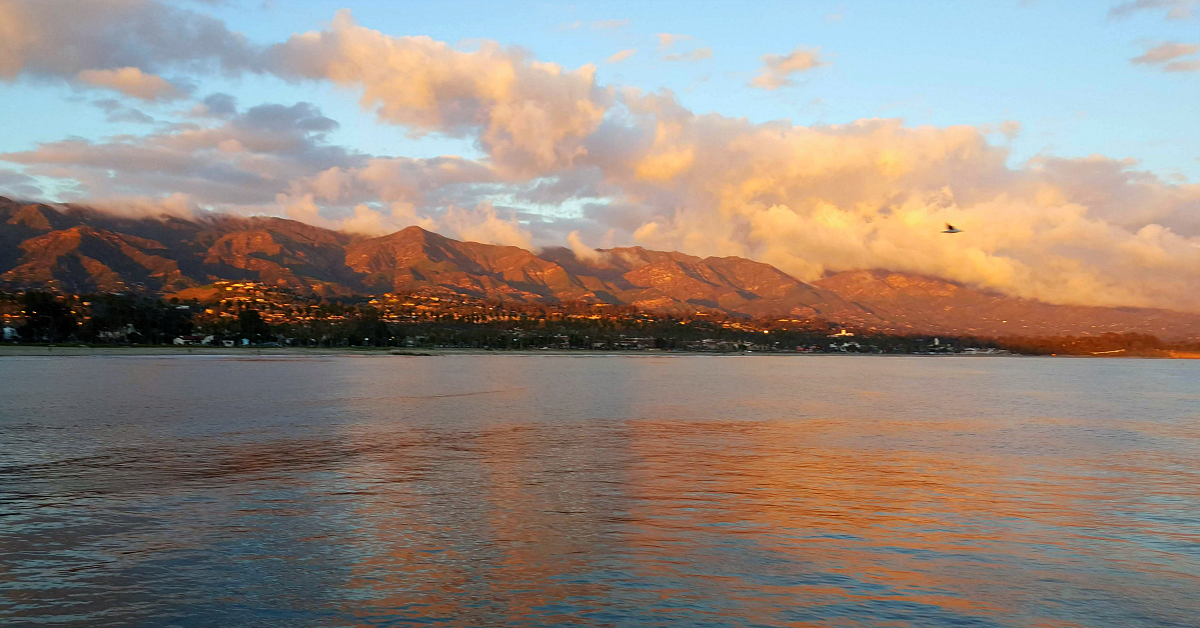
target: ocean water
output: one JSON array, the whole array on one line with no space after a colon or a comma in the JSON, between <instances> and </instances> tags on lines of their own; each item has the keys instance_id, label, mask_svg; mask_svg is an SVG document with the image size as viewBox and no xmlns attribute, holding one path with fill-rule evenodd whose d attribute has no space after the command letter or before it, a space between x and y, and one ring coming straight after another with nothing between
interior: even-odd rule
<instances>
[{"instance_id":1,"label":"ocean water","mask_svg":"<svg viewBox=\"0 0 1200 628\"><path fill-rule=\"evenodd\" d=\"M560 355L249 357L182 356L0 357L0 625L111 626L923 626L1200 626L1200 361L964 357L700 356L577 357Z\"/></svg>"}]
</instances>

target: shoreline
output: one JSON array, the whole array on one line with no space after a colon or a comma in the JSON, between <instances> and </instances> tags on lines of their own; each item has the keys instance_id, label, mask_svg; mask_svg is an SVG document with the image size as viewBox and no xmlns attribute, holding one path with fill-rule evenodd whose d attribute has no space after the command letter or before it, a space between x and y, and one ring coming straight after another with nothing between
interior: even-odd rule
<instances>
[{"instance_id":1,"label":"shoreline","mask_svg":"<svg viewBox=\"0 0 1200 628\"><path fill-rule=\"evenodd\" d=\"M1152 355L1093 355L974 354L955 353L935 354L897 353L880 354L870 353L738 352L673 351L653 350L608 351L580 349L547 349L493 350L469 348L342 347L338 348L303 347L227 347L159 345L105 346L68 344L70 345L0 345L0 357L56 357L121 356L171 357L188 355L233 358L274 357L424 357L488 355L530 356L547 355L586 357L644 357L689 356L732 357L775 356L813 357L826 356L889 357L1040 357L1128 359L1200 359L1200 352L1165 351Z\"/></svg>"}]
</instances>

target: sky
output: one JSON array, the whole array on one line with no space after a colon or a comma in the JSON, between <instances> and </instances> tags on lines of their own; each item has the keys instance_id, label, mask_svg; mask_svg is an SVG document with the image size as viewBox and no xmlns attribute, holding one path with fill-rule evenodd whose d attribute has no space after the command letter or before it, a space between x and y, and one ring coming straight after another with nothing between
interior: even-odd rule
<instances>
[{"instance_id":1,"label":"sky","mask_svg":"<svg viewBox=\"0 0 1200 628\"><path fill-rule=\"evenodd\" d=\"M598 248L635 245L699 255L737 255L764 261L807 281L841 270L879 268L937 276L1017 296L1055 302L1200 310L1200 4L1196 0L927 2L428 2L289 0L0 0L0 196L52 202L77 202L134 215L268 214L374 236L416 224L452 237L532 248L563 245L594 259ZM948 221L964 230L952 236L940 233Z\"/></svg>"}]
</instances>

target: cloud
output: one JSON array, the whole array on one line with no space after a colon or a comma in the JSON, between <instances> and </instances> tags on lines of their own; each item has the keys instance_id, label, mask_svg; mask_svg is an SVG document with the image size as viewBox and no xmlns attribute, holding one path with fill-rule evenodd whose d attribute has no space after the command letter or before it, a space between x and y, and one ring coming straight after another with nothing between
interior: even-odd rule
<instances>
[{"instance_id":1,"label":"cloud","mask_svg":"<svg viewBox=\"0 0 1200 628\"><path fill-rule=\"evenodd\" d=\"M1175 42L1165 42L1146 50L1142 55L1131 59L1131 63L1136 64L1155 65L1161 70L1167 72L1188 72L1200 70L1200 60L1193 59L1187 60L1179 60L1179 58L1200 52L1200 44L1191 44Z\"/></svg>"},{"instance_id":2,"label":"cloud","mask_svg":"<svg viewBox=\"0 0 1200 628\"><path fill-rule=\"evenodd\" d=\"M664 55L663 59L667 61L697 61L712 58L713 52L711 48L706 47L702 47L693 50L687 53L676 53Z\"/></svg>"},{"instance_id":3,"label":"cloud","mask_svg":"<svg viewBox=\"0 0 1200 628\"><path fill-rule=\"evenodd\" d=\"M984 130L966 126L905 128L898 120L864 120L844 125L804 127L777 121L758 125L714 115L698 116L679 106L670 95L627 91L621 96L635 130L607 133L627 139L592 156L603 163L606 185L618 188L617 201L588 212L595 233L609 227L648 247L682 250L701 255L741 255L771 263L803 279L815 279L830 271L878 267L939 276L1026 297L1068 303L1162 305L1200 309L1200 300L1180 293L1199 273L1187 266L1200 260L1194 243L1200 242L1200 186L1169 184L1148 173L1136 171L1133 163L1099 157L1074 160L1044 158L1017 169L1006 167L1007 150L987 143ZM938 234L943 221L964 226L969 239L949 240Z\"/></svg>"},{"instance_id":4,"label":"cloud","mask_svg":"<svg viewBox=\"0 0 1200 628\"><path fill-rule=\"evenodd\" d=\"M161 97L167 93L164 84L149 77L166 70L239 72L261 70L261 51L240 34L229 31L220 20L185 9L147 0L0 0L0 78L12 80L20 76L71 81L121 90L139 97Z\"/></svg>"},{"instance_id":5,"label":"cloud","mask_svg":"<svg viewBox=\"0 0 1200 628\"><path fill-rule=\"evenodd\" d=\"M43 191L34 178L25 174L11 170L0 168L0 194L10 197L21 199L37 199L43 196Z\"/></svg>"},{"instance_id":6,"label":"cloud","mask_svg":"<svg viewBox=\"0 0 1200 628\"><path fill-rule=\"evenodd\" d=\"M1193 54L1200 51L1200 44L1187 44L1175 42L1165 42L1147 50L1145 53L1132 59L1131 62L1135 64L1157 64L1182 56Z\"/></svg>"},{"instance_id":7,"label":"cloud","mask_svg":"<svg viewBox=\"0 0 1200 628\"><path fill-rule=\"evenodd\" d=\"M1113 7L1108 14L1109 19L1123 19L1141 11L1156 11L1166 9L1168 19L1180 20L1190 18L1193 13L1193 8L1196 4L1196 0L1137 0L1130 2L1124 2Z\"/></svg>"},{"instance_id":8,"label":"cloud","mask_svg":"<svg viewBox=\"0 0 1200 628\"><path fill-rule=\"evenodd\" d=\"M462 52L427 37L392 37L357 25L347 10L339 11L328 29L296 35L267 51L275 72L293 79L329 80L338 85L362 88L361 104L386 122L403 125L415 132L439 132L454 136L472 136L501 166L515 173L528 174L571 162L584 154L583 140L600 125L606 110L606 94L594 84L594 65L567 72L553 63L536 62L519 49L506 49L493 42L484 42L476 52Z\"/></svg>"},{"instance_id":9,"label":"cloud","mask_svg":"<svg viewBox=\"0 0 1200 628\"><path fill-rule=\"evenodd\" d=\"M613 19L596 21L592 23L592 28L596 30L609 30L622 28L630 24L631 20L627 18L623 19Z\"/></svg>"},{"instance_id":10,"label":"cloud","mask_svg":"<svg viewBox=\"0 0 1200 628\"><path fill-rule=\"evenodd\" d=\"M1175 61L1168 63L1163 66L1163 70L1167 72L1191 72L1200 71L1200 60L1188 60L1186 61Z\"/></svg>"},{"instance_id":11,"label":"cloud","mask_svg":"<svg viewBox=\"0 0 1200 628\"><path fill-rule=\"evenodd\" d=\"M606 62L612 64L618 63L636 54L637 49L626 49L617 52L606 59Z\"/></svg>"},{"instance_id":12,"label":"cloud","mask_svg":"<svg viewBox=\"0 0 1200 628\"><path fill-rule=\"evenodd\" d=\"M160 218L166 216L172 216L187 219L194 219L207 213L198 206L195 198L183 193L176 193L163 197L136 196L132 195L127 196L121 195L90 199L88 205L116 215L131 218Z\"/></svg>"},{"instance_id":13,"label":"cloud","mask_svg":"<svg viewBox=\"0 0 1200 628\"><path fill-rule=\"evenodd\" d=\"M237 98L231 95L222 93L214 93L204 98L200 104L203 115L218 117L227 117L236 114L237 110Z\"/></svg>"},{"instance_id":14,"label":"cloud","mask_svg":"<svg viewBox=\"0 0 1200 628\"><path fill-rule=\"evenodd\" d=\"M40 144L35 149L1 154L0 160L23 164L29 173L72 182L80 199L150 197L177 192L206 205L235 211L273 202L277 193L288 190L293 181L336 167L353 167L365 163L368 157L325 144L325 134L337 125L309 103L289 105L263 104L213 126L182 124L141 136L122 135L97 142L76 138Z\"/></svg>"},{"instance_id":15,"label":"cloud","mask_svg":"<svg viewBox=\"0 0 1200 628\"><path fill-rule=\"evenodd\" d=\"M658 50L661 52L670 49L677 43L681 41L694 39L690 35L666 33L658 33L656 37L658 41Z\"/></svg>"},{"instance_id":16,"label":"cloud","mask_svg":"<svg viewBox=\"0 0 1200 628\"><path fill-rule=\"evenodd\" d=\"M568 233L566 240L570 249L578 259L590 262L596 262L602 260L606 255L602 252L586 245L581 238L579 230L573 230Z\"/></svg>"},{"instance_id":17,"label":"cloud","mask_svg":"<svg viewBox=\"0 0 1200 628\"><path fill-rule=\"evenodd\" d=\"M117 123L122 122L144 124L153 124L155 119L139 109L128 107L116 99L110 98L93 101L93 104L106 113L106 121Z\"/></svg>"},{"instance_id":18,"label":"cloud","mask_svg":"<svg viewBox=\"0 0 1200 628\"><path fill-rule=\"evenodd\" d=\"M1004 120L999 126L997 130L1008 140L1011 141L1015 139L1020 133L1022 129L1022 125L1019 121L1013 120Z\"/></svg>"},{"instance_id":19,"label":"cloud","mask_svg":"<svg viewBox=\"0 0 1200 628\"><path fill-rule=\"evenodd\" d=\"M452 206L448 210L442 222L443 230L447 231L461 239L478 242L531 249L535 248L530 234L513 216L500 216L491 203L482 202L473 209L466 209Z\"/></svg>"},{"instance_id":20,"label":"cloud","mask_svg":"<svg viewBox=\"0 0 1200 628\"><path fill-rule=\"evenodd\" d=\"M80 83L97 87L104 87L118 91L126 95L148 101L177 99L182 96L182 91L164 79L156 75L144 73L136 67L123 67L123 68L103 70L82 70L75 79Z\"/></svg>"},{"instance_id":21,"label":"cloud","mask_svg":"<svg viewBox=\"0 0 1200 628\"><path fill-rule=\"evenodd\" d=\"M751 81L751 86L768 90L772 90L782 87L792 85L791 75L798 72L804 72L829 63L819 59L820 48L806 49L798 47L786 55L766 54L761 59L764 65L759 75Z\"/></svg>"}]
</instances>

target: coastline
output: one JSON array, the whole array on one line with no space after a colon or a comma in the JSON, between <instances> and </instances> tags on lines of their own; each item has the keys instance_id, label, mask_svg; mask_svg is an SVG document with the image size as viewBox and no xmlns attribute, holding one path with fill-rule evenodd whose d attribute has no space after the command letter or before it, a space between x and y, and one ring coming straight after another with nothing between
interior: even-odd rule
<instances>
[{"instance_id":1,"label":"coastline","mask_svg":"<svg viewBox=\"0 0 1200 628\"><path fill-rule=\"evenodd\" d=\"M528 356L549 355L587 357L742 356L782 356L805 357L835 356L880 357L884 358L909 356L934 358L955 357L1032 357L1141 359L1200 359L1200 352L1174 351L1163 351L1148 355L1085 355L977 354L857 353L749 352L677 351L649 350L609 351L577 349L549 349L495 350L464 348L343 347L337 348L303 347L228 347L159 345L107 346L66 344L62 345L0 345L0 357L77 357L100 356L202 356L244 358L267 357L348 357L353 356L392 357L421 357L491 355L521 355Z\"/></svg>"}]
</instances>

